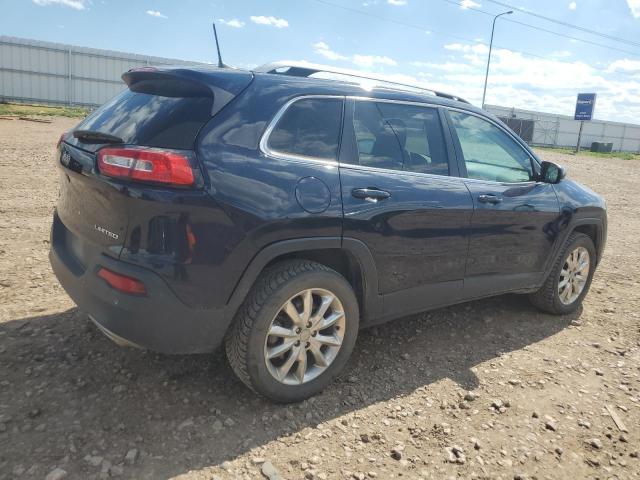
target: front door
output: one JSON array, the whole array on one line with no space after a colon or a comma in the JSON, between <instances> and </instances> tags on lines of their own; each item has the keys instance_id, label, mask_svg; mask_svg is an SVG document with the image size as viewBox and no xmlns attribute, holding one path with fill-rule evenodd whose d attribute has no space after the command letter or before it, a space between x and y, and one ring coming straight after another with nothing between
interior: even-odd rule
<instances>
[{"instance_id":1,"label":"front door","mask_svg":"<svg viewBox=\"0 0 640 480\"><path fill-rule=\"evenodd\" d=\"M555 237L549 227L559 216L558 200L552 185L536 181L535 163L529 153L505 131L497 125L479 116L458 111L448 111L462 175L467 177L466 184L473 198L474 210L472 221L473 232L471 236L465 276L465 290L468 297L472 297L535 286L539 281L553 248Z\"/></svg>"},{"instance_id":2,"label":"front door","mask_svg":"<svg viewBox=\"0 0 640 480\"><path fill-rule=\"evenodd\" d=\"M344 238L354 238L366 244L373 256L377 269L379 294L383 295L384 316L392 316L419 311L431 306L449 303L461 297L473 203L463 179L448 174L458 172L455 163L450 161L452 146L443 133L444 117L437 108L358 98L347 103L340 169L344 214Z\"/></svg>"}]
</instances>

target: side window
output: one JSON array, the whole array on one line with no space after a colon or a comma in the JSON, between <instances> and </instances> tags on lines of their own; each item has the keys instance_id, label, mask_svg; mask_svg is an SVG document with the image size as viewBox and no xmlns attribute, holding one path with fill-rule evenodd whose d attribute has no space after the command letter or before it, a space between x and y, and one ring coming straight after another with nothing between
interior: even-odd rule
<instances>
[{"instance_id":1,"label":"side window","mask_svg":"<svg viewBox=\"0 0 640 480\"><path fill-rule=\"evenodd\" d=\"M448 159L438 112L435 108L391 103L368 101L356 101L354 112L354 128L360 165L441 175L449 175Z\"/></svg>"},{"instance_id":2,"label":"side window","mask_svg":"<svg viewBox=\"0 0 640 480\"><path fill-rule=\"evenodd\" d=\"M461 148L469 178L502 182L526 182L534 179L531 160L527 152L508 135L498 127L487 121L476 116L454 111L449 111Z\"/></svg>"},{"instance_id":3,"label":"side window","mask_svg":"<svg viewBox=\"0 0 640 480\"><path fill-rule=\"evenodd\" d=\"M310 98L294 102L284 113L271 133L268 139L268 149L281 153L336 161L337 157L342 115L342 100L330 98Z\"/></svg>"}]
</instances>

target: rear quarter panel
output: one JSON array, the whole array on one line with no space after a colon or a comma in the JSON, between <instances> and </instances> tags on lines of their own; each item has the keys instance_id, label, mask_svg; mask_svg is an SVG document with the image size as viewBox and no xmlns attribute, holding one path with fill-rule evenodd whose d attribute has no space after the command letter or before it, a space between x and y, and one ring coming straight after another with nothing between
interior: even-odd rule
<instances>
[{"instance_id":1,"label":"rear quarter panel","mask_svg":"<svg viewBox=\"0 0 640 480\"><path fill-rule=\"evenodd\" d=\"M245 269L258 252L268 245L285 240L313 237L334 237L338 243L342 228L342 207L338 163L283 159L263 154L259 147L260 140L268 124L282 106L292 97L320 93L301 81L299 88L291 88L290 82L283 85L275 75L257 76L249 89L218 114L201 132L197 146L197 154L203 165L209 194L226 216L229 235L209 237L206 248L218 251L216 261L208 264L208 282L217 303L226 302ZM327 208L323 212L311 213L304 210L296 199L296 186L300 179L314 177L326 185L330 198Z\"/></svg>"}]
</instances>

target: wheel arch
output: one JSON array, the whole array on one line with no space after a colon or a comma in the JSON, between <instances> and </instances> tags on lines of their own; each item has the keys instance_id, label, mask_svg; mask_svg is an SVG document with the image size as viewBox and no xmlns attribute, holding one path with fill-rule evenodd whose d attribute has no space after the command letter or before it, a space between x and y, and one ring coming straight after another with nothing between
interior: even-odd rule
<instances>
[{"instance_id":1,"label":"wheel arch","mask_svg":"<svg viewBox=\"0 0 640 480\"><path fill-rule=\"evenodd\" d=\"M576 221L571 229L570 228L567 236L574 232L582 233L588 236L594 244L596 251L596 265L599 264L604 247L605 237L604 225L601 219L593 218L584 218Z\"/></svg>"},{"instance_id":2,"label":"wheel arch","mask_svg":"<svg viewBox=\"0 0 640 480\"><path fill-rule=\"evenodd\" d=\"M382 298L378 293L378 280L376 267L371 253L364 243L355 239L335 237L321 237L319 238L304 238L281 241L267 246L257 253L246 268L231 295L228 302L234 312L238 309L261 273L267 268L281 261L293 258L311 260L333 269L345 277L352 287L358 299L362 325L382 314Z\"/></svg>"}]
</instances>

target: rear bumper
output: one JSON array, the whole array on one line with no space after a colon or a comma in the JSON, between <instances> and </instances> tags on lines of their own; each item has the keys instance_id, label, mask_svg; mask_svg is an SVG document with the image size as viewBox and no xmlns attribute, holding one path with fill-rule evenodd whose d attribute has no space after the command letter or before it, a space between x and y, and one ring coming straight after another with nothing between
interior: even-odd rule
<instances>
[{"instance_id":1,"label":"rear bumper","mask_svg":"<svg viewBox=\"0 0 640 480\"><path fill-rule=\"evenodd\" d=\"M148 270L112 258L102 254L94 255L90 265L82 266L66 246L64 231L66 228L55 215L49 257L52 268L61 285L81 310L86 311L105 334L119 344L137 346L162 353L178 354L211 352L220 346L233 314L227 309L194 309L182 303L160 276ZM101 266L115 272L136 278L144 282L147 292L144 296L127 295L114 289L95 274Z\"/></svg>"}]
</instances>

